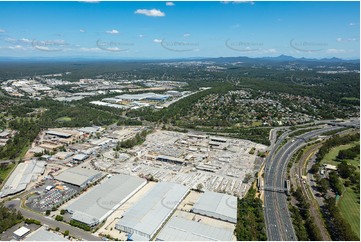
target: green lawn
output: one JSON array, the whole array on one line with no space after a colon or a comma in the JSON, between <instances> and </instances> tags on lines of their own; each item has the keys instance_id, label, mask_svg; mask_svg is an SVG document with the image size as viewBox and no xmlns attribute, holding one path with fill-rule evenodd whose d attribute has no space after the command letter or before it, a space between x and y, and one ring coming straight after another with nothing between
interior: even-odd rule
<instances>
[{"instance_id":1,"label":"green lawn","mask_svg":"<svg viewBox=\"0 0 361 242\"><path fill-rule=\"evenodd\" d=\"M327 164L337 165L340 163L333 160L337 159L336 158L340 150L343 150L348 149L360 143L360 141L356 141L354 142L346 145L342 145L332 148L329 153L326 154L320 163L321 165L326 163ZM356 160L356 159L351 162L349 162L357 167L358 167L359 163L359 159ZM357 163L358 161L358 165Z\"/></svg>"},{"instance_id":2,"label":"green lawn","mask_svg":"<svg viewBox=\"0 0 361 242\"><path fill-rule=\"evenodd\" d=\"M351 160L346 159L348 160L345 160L349 163L347 164L350 164L356 167L357 169L360 165L360 156L358 155L355 159Z\"/></svg>"},{"instance_id":3,"label":"green lawn","mask_svg":"<svg viewBox=\"0 0 361 242\"><path fill-rule=\"evenodd\" d=\"M353 231L360 237L360 205L358 202L358 197L350 187L347 187L343 195L339 201L338 205L341 213L344 218L350 225ZM360 143L360 141L356 141L349 144L345 145L338 146L331 149L329 153L325 155L324 159L321 162L321 164L327 163L328 164L337 165L340 163L335 160L340 150L348 149ZM358 156L352 160L347 160L348 164L354 165L357 169L360 165L360 156Z\"/></svg>"},{"instance_id":4,"label":"green lawn","mask_svg":"<svg viewBox=\"0 0 361 242\"><path fill-rule=\"evenodd\" d=\"M8 168L4 169L0 168L0 178L2 181L6 179L10 172L13 168L16 165L12 163L11 163L6 167Z\"/></svg>"},{"instance_id":5,"label":"green lawn","mask_svg":"<svg viewBox=\"0 0 361 242\"><path fill-rule=\"evenodd\" d=\"M349 187L348 187L339 202L339 205L341 213L345 220L350 224L353 231L360 237L360 206L357 202L357 197L353 190Z\"/></svg>"},{"instance_id":6,"label":"green lawn","mask_svg":"<svg viewBox=\"0 0 361 242\"><path fill-rule=\"evenodd\" d=\"M346 100L355 101L360 100L358 98L354 97L344 97L341 99Z\"/></svg>"},{"instance_id":7,"label":"green lawn","mask_svg":"<svg viewBox=\"0 0 361 242\"><path fill-rule=\"evenodd\" d=\"M251 126L253 127L257 127L262 125L262 122L260 121L253 121Z\"/></svg>"},{"instance_id":8,"label":"green lawn","mask_svg":"<svg viewBox=\"0 0 361 242\"><path fill-rule=\"evenodd\" d=\"M64 116L66 117L61 117L55 120L58 122L68 122L72 120L72 118L70 117Z\"/></svg>"}]
</instances>

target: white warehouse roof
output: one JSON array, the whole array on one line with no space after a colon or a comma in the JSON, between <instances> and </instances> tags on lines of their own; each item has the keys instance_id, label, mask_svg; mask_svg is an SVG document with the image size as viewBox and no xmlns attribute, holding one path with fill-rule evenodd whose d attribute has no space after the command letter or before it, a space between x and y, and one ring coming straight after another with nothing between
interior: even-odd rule
<instances>
[{"instance_id":1,"label":"white warehouse roof","mask_svg":"<svg viewBox=\"0 0 361 242\"><path fill-rule=\"evenodd\" d=\"M31 231L30 230L30 229L27 228L23 226L21 227L12 233L16 236L19 237L20 237L20 238L24 236Z\"/></svg>"},{"instance_id":2,"label":"white warehouse roof","mask_svg":"<svg viewBox=\"0 0 361 242\"><path fill-rule=\"evenodd\" d=\"M154 187L137 203L129 210L123 216L116 225L116 229L129 233L132 240L150 240L161 227L166 220L187 194L189 190L188 188L182 185L166 182L160 182Z\"/></svg>"},{"instance_id":3,"label":"white warehouse roof","mask_svg":"<svg viewBox=\"0 0 361 242\"><path fill-rule=\"evenodd\" d=\"M238 222L237 221L237 197L215 192L206 191L199 199L195 204L192 210L195 213L222 220L234 223Z\"/></svg>"},{"instance_id":4,"label":"white warehouse roof","mask_svg":"<svg viewBox=\"0 0 361 242\"><path fill-rule=\"evenodd\" d=\"M88 182L92 182L101 177L102 173L98 171L89 169L82 168L78 166L76 167L67 169L55 177L55 179L64 182L78 186L82 187L86 185L87 185Z\"/></svg>"},{"instance_id":5,"label":"white warehouse roof","mask_svg":"<svg viewBox=\"0 0 361 242\"><path fill-rule=\"evenodd\" d=\"M25 241L69 241L63 236L61 236L57 234L46 230L42 227L30 234L26 237Z\"/></svg>"},{"instance_id":6,"label":"white warehouse roof","mask_svg":"<svg viewBox=\"0 0 361 242\"><path fill-rule=\"evenodd\" d=\"M220 228L194 221L179 217L172 217L167 223L161 231L157 237L157 240L168 241L231 241L233 236L233 230L228 228Z\"/></svg>"},{"instance_id":7,"label":"white warehouse roof","mask_svg":"<svg viewBox=\"0 0 361 242\"><path fill-rule=\"evenodd\" d=\"M103 221L121 205L132 196L146 184L146 180L138 177L120 174L112 176L109 180L105 181L88 192L82 194L80 198L75 201L66 208L72 214L72 218L88 225L93 226Z\"/></svg>"},{"instance_id":8,"label":"white warehouse roof","mask_svg":"<svg viewBox=\"0 0 361 242\"><path fill-rule=\"evenodd\" d=\"M24 190L31 181L33 179L44 172L46 163L45 161L30 160L32 161L26 161L22 163L19 163L6 182L3 187L0 193L0 196L3 197L14 194L23 190Z\"/></svg>"}]
</instances>

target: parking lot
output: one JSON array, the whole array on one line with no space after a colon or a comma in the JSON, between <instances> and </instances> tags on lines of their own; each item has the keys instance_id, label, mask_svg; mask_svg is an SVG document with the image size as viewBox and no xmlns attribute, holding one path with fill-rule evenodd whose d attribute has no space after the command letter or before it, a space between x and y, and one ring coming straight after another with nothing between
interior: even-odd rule
<instances>
[{"instance_id":1,"label":"parking lot","mask_svg":"<svg viewBox=\"0 0 361 242\"><path fill-rule=\"evenodd\" d=\"M26 205L30 208L36 211L43 212L47 210L52 210L53 207L58 207L66 201L70 199L82 190L78 187L53 180L48 179L44 181L41 185L37 187L32 191L32 195L27 199Z\"/></svg>"}]
</instances>

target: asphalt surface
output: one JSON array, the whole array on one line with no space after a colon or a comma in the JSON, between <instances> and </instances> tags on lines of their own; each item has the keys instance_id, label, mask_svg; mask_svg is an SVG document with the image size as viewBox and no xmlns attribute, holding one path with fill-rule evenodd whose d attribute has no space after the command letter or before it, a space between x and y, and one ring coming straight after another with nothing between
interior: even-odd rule
<instances>
[{"instance_id":1,"label":"asphalt surface","mask_svg":"<svg viewBox=\"0 0 361 242\"><path fill-rule=\"evenodd\" d=\"M273 187L275 190L284 188L285 184L287 167L287 163L294 153L304 145L306 141L323 133L332 130L338 129L341 127L325 126L325 128L320 129L309 132L296 137L295 137L284 145L276 152L278 147L291 132L287 132L281 135L274 146L273 146L267 159L265 171L265 187ZM297 240L293 227L292 222L288 208L287 200L287 196L285 192L280 192L265 190L264 192L265 196L264 198L265 208L264 206L268 240L275 241L279 241L283 240L292 241Z\"/></svg>"},{"instance_id":2,"label":"asphalt surface","mask_svg":"<svg viewBox=\"0 0 361 242\"><path fill-rule=\"evenodd\" d=\"M5 206L14 208L22 213L24 217L29 218L31 218L40 221L43 225L45 224L54 229L58 226L62 232L66 231L67 230L69 231L70 235L83 240L92 241L98 241L102 239L100 238L95 236L90 233L62 222L57 221L51 218L45 216L25 209L20 207L20 201L19 199L17 200L13 200L6 202L5 201Z\"/></svg>"}]
</instances>

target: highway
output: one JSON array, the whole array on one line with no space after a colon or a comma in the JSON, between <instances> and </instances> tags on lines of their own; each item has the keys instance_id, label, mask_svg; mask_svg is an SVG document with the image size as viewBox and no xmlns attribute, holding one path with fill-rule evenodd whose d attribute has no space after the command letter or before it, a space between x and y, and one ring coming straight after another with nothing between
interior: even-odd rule
<instances>
[{"instance_id":1,"label":"highway","mask_svg":"<svg viewBox=\"0 0 361 242\"><path fill-rule=\"evenodd\" d=\"M69 230L70 235L83 240L92 241L98 241L102 239L100 238L95 236L90 233L62 222L57 221L51 218L45 216L25 209L20 207L20 201L18 198L17 200L13 200L6 202L5 201L5 206L14 208L22 213L25 218L30 218L35 219L39 221L44 225L45 224L54 229L59 226L60 231L64 232L65 230Z\"/></svg>"},{"instance_id":2,"label":"highway","mask_svg":"<svg viewBox=\"0 0 361 242\"><path fill-rule=\"evenodd\" d=\"M265 173L265 182L264 186L273 188L276 190L280 190L284 189L285 185L287 167L287 163L294 153L304 145L305 145L306 141L325 132L338 129L342 127L337 127L326 125L323 128L305 133L291 140L284 145L276 152L277 149L285 139L291 132L286 132L281 135L274 146L272 148L266 162ZM264 202L265 206L264 209L268 240L275 241L279 241L283 240L292 241L297 240L293 227L292 222L288 208L287 200L287 196L285 192L280 192L268 190L264 190Z\"/></svg>"}]
</instances>

